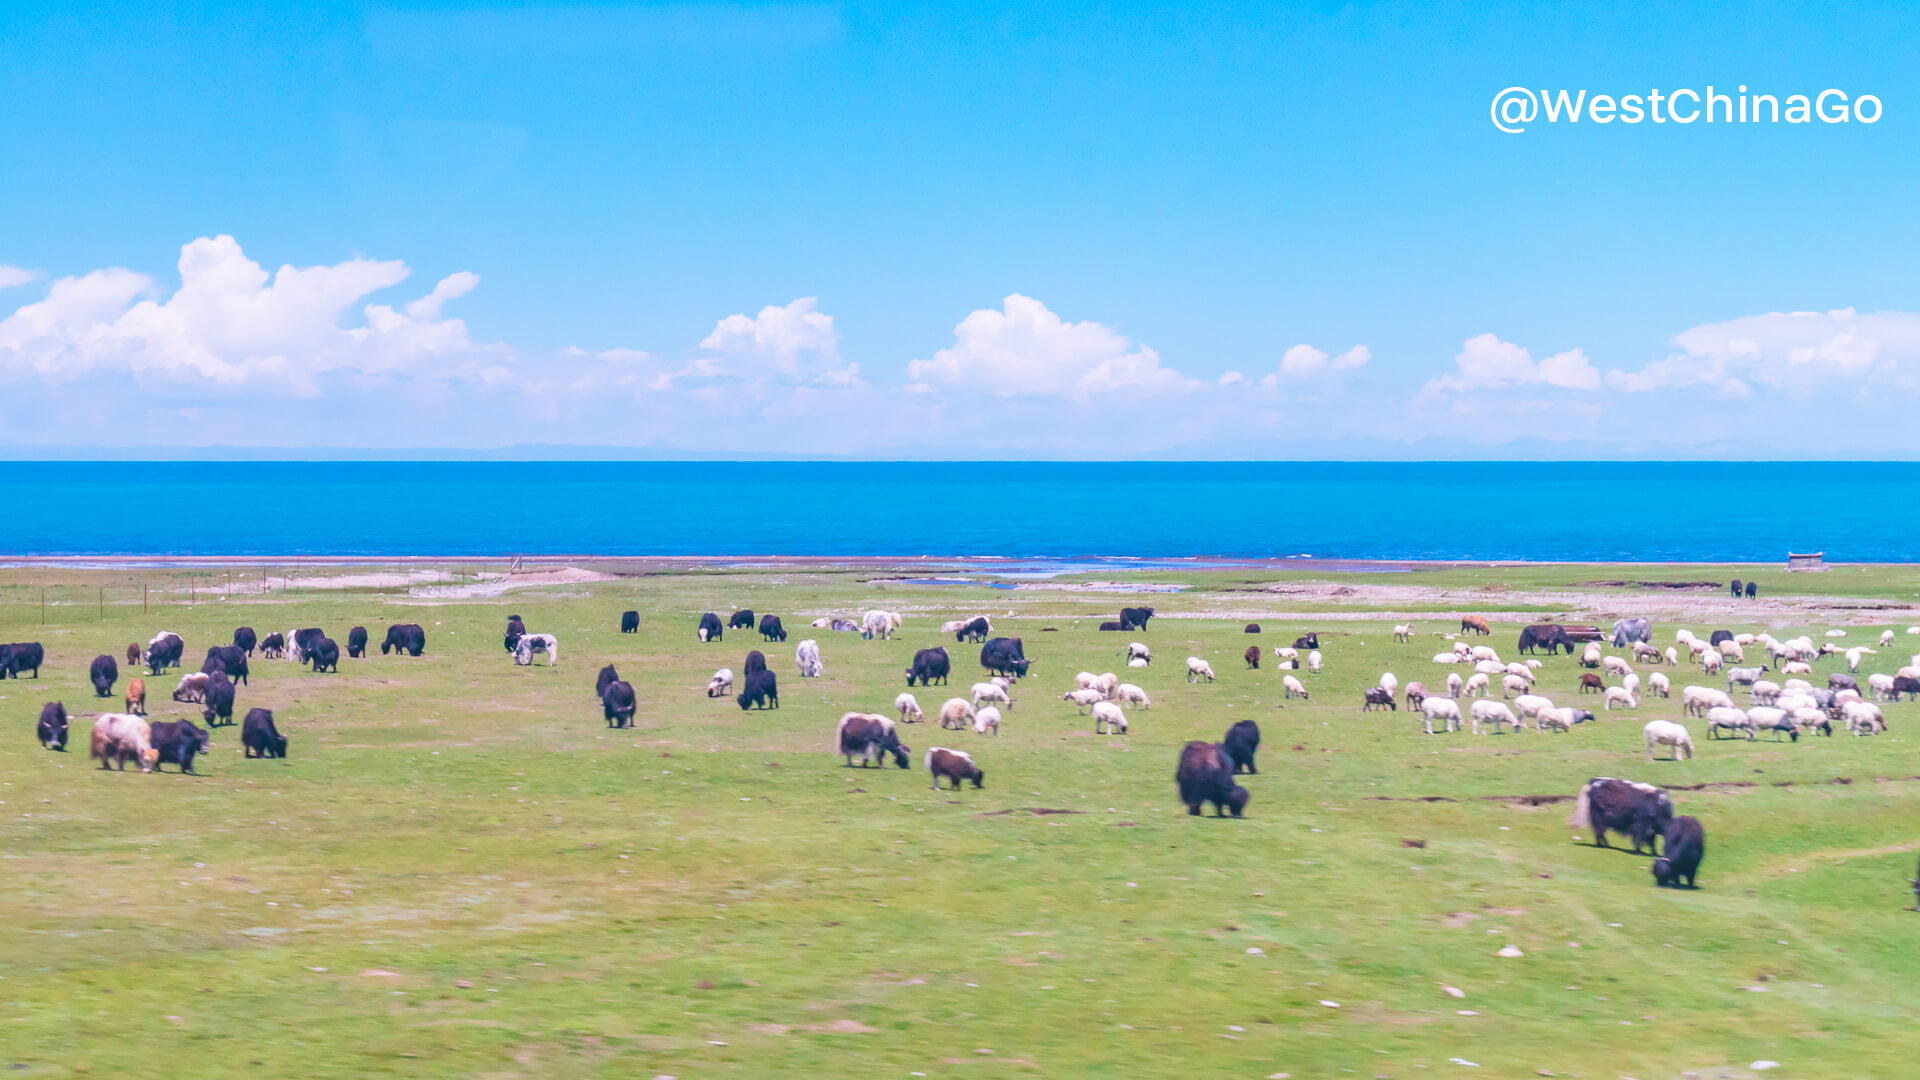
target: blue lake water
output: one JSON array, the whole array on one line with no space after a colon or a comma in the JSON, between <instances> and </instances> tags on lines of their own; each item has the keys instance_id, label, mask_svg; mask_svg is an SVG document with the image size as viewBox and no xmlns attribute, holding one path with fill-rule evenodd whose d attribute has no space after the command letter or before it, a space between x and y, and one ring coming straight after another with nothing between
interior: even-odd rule
<instances>
[{"instance_id":1,"label":"blue lake water","mask_svg":"<svg viewBox=\"0 0 1920 1080\"><path fill-rule=\"evenodd\" d=\"M1824 550L1833 561L1913 561L1920 549L1920 465L1905 463L1719 463L1705 474L1688 463L1108 463L189 462L165 464L17 463L10 472L0 542L4 554L355 555L499 555L504 554L1125 557L1153 560L1202 556L1579 561L1783 561L1786 551Z\"/></svg>"}]
</instances>

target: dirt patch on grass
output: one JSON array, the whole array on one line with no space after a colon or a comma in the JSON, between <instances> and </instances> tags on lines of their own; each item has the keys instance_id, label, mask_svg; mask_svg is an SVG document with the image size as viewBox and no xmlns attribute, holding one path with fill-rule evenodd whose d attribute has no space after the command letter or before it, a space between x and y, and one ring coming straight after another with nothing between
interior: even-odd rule
<instances>
[{"instance_id":1,"label":"dirt patch on grass","mask_svg":"<svg viewBox=\"0 0 1920 1080\"><path fill-rule=\"evenodd\" d=\"M1022 807L990 812L981 812L975 816L986 817L1000 816L1023 812L1036 816L1075 814L1084 814L1084 811L1066 809L1039 807Z\"/></svg>"}]
</instances>

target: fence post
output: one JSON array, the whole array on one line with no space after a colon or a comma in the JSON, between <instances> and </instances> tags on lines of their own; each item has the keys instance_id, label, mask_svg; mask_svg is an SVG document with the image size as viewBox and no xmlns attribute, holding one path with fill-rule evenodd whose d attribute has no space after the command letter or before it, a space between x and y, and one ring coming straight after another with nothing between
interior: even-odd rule
<instances>
[{"instance_id":1,"label":"fence post","mask_svg":"<svg viewBox=\"0 0 1920 1080\"><path fill-rule=\"evenodd\" d=\"M100 620L104 622L104 585L99 590L99 608Z\"/></svg>"},{"instance_id":2,"label":"fence post","mask_svg":"<svg viewBox=\"0 0 1920 1080\"><path fill-rule=\"evenodd\" d=\"M46 622L45 607L45 589L43 586L40 591L41 607L41 622L43 626Z\"/></svg>"},{"instance_id":3,"label":"fence post","mask_svg":"<svg viewBox=\"0 0 1920 1080\"><path fill-rule=\"evenodd\" d=\"M147 614L148 610L148 588L147 584L143 582L142 589L142 605L143 615Z\"/></svg>"}]
</instances>

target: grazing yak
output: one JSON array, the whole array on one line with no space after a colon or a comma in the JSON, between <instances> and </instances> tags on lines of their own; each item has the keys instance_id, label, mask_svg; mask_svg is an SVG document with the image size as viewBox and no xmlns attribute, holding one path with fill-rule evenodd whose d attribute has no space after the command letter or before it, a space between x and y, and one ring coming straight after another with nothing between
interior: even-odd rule
<instances>
[{"instance_id":1,"label":"grazing yak","mask_svg":"<svg viewBox=\"0 0 1920 1080\"><path fill-rule=\"evenodd\" d=\"M260 645L262 656L269 659L281 657L285 650L285 640L282 634L275 632L271 632L264 638L260 640Z\"/></svg>"},{"instance_id":2,"label":"grazing yak","mask_svg":"<svg viewBox=\"0 0 1920 1080\"><path fill-rule=\"evenodd\" d=\"M1460 633L1472 632L1482 636L1489 635L1491 631L1488 622L1483 616L1469 615L1461 617L1460 624Z\"/></svg>"},{"instance_id":3,"label":"grazing yak","mask_svg":"<svg viewBox=\"0 0 1920 1080\"><path fill-rule=\"evenodd\" d=\"M211 746L209 733L188 720L155 722L150 725L150 743L156 755L154 770L158 771L161 764L170 763L178 765L183 773L194 774L193 760L196 755L208 752Z\"/></svg>"},{"instance_id":4,"label":"grazing yak","mask_svg":"<svg viewBox=\"0 0 1920 1080\"><path fill-rule=\"evenodd\" d=\"M146 704L146 681L140 677L134 677L128 682L125 694L126 712L137 715L145 715L147 711Z\"/></svg>"},{"instance_id":5,"label":"grazing yak","mask_svg":"<svg viewBox=\"0 0 1920 1080\"><path fill-rule=\"evenodd\" d=\"M1593 831L1595 847L1609 847L1606 834L1610 831L1624 834L1631 840L1635 855L1645 846L1657 854L1654 841L1663 834L1673 817L1672 803L1667 794L1654 785L1606 777L1599 777L1591 780L1579 790L1574 811L1568 820L1569 828L1589 828Z\"/></svg>"},{"instance_id":6,"label":"grazing yak","mask_svg":"<svg viewBox=\"0 0 1920 1080\"><path fill-rule=\"evenodd\" d=\"M1180 799L1187 806L1189 815L1200 816L1203 804L1212 803L1217 817L1224 817L1229 810L1234 817L1241 817L1249 796L1247 790L1234 782L1234 766L1227 753L1220 745L1201 741L1191 741L1183 749L1175 776Z\"/></svg>"},{"instance_id":7,"label":"grazing yak","mask_svg":"<svg viewBox=\"0 0 1920 1080\"><path fill-rule=\"evenodd\" d=\"M368 632L365 627L356 625L349 630L347 648L347 654L349 658L364 658L367 652Z\"/></svg>"},{"instance_id":8,"label":"grazing yak","mask_svg":"<svg viewBox=\"0 0 1920 1080\"><path fill-rule=\"evenodd\" d=\"M216 645L207 651L207 660L200 665L200 670L212 675L214 666L213 661L220 660L220 669L228 673L226 677L244 685L247 680L247 652L238 645Z\"/></svg>"},{"instance_id":9,"label":"grazing yak","mask_svg":"<svg viewBox=\"0 0 1920 1080\"><path fill-rule=\"evenodd\" d=\"M182 674L172 696L172 701L188 703L203 703L205 699L205 691L211 677L207 672Z\"/></svg>"},{"instance_id":10,"label":"grazing yak","mask_svg":"<svg viewBox=\"0 0 1920 1080\"><path fill-rule=\"evenodd\" d=\"M231 725L233 721L232 714L236 693L234 684L223 674L215 673L210 675L203 699L203 718L210 726Z\"/></svg>"},{"instance_id":11,"label":"grazing yak","mask_svg":"<svg viewBox=\"0 0 1920 1080\"><path fill-rule=\"evenodd\" d=\"M797 644L795 656L797 665L803 678L818 678L823 676L824 666L817 642L813 639L804 639Z\"/></svg>"},{"instance_id":12,"label":"grazing yak","mask_svg":"<svg viewBox=\"0 0 1920 1080\"><path fill-rule=\"evenodd\" d=\"M418 657L424 652L425 636L424 629L417 624L397 624L389 626L381 648L382 655L387 655L389 651L404 652L411 657Z\"/></svg>"},{"instance_id":13,"label":"grazing yak","mask_svg":"<svg viewBox=\"0 0 1920 1080\"><path fill-rule=\"evenodd\" d=\"M252 655L257 643L257 637L253 627L243 626L236 629L233 634L232 644L245 652L248 656Z\"/></svg>"},{"instance_id":14,"label":"grazing yak","mask_svg":"<svg viewBox=\"0 0 1920 1080\"><path fill-rule=\"evenodd\" d=\"M290 662L308 663L310 650L321 640L329 640L321 628L305 628L288 632L287 639L289 644L285 656Z\"/></svg>"},{"instance_id":15,"label":"grazing yak","mask_svg":"<svg viewBox=\"0 0 1920 1080\"><path fill-rule=\"evenodd\" d=\"M1120 612L1120 629L1124 631L1131 630L1145 631L1149 621L1156 614L1153 607L1137 607L1135 608L1122 608Z\"/></svg>"},{"instance_id":16,"label":"grazing yak","mask_svg":"<svg viewBox=\"0 0 1920 1080\"><path fill-rule=\"evenodd\" d=\"M951 661L945 646L917 650L911 666L906 669L907 685L912 688L917 682L923 686L932 686L935 680L945 685L950 673Z\"/></svg>"},{"instance_id":17,"label":"grazing yak","mask_svg":"<svg viewBox=\"0 0 1920 1080\"><path fill-rule=\"evenodd\" d=\"M604 700L607 687L621 680L615 667L610 664L601 668L596 677L596 698Z\"/></svg>"},{"instance_id":18,"label":"grazing yak","mask_svg":"<svg viewBox=\"0 0 1920 1080\"><path fill-rule=\"evenodd\" d=\"M1745 597L1748 599L1753 599L1757 597L1757 583L1752 581L1748 581L1745 586Z\"/></svg>"},{"instance_id":19,"label":"grazing yak","mask_svg":"<svg viewBox=\"0 0 1920 1080\"><path fill-rule=\"evenodd\" d=\"M241 739L245 758L287 758L288 739L277 731L272 712L261 708L249 709L242 725Z\"/></svg>"},{"instance_id":20,"label":"grazing yak","mask_svg":"<svg viewBox=\"0 0 1920 1080\"><path fill-rule=\"evenodd\" d=\"M108 697L112 695L113 684L118 680L118 667L113 655L101 654L93 660L90 670L90 678L97 697Z\"/></svg>"},{"instance_id":21,"label":"grazing yak","mask_svg":"<svg viewBox=\"0 0 1920 1080\"><path fill-rule=\"evenodd\" d=\"M516 653L519 639L526 634L526 628L520 616L516 615L508 615L508 622L504 638L504 651L511 653Z\"/></svg>"},{"instance_id":22,"label":"grazing yak","mask_svg":"<svg viewBox=\"0 0 1920 1080\"><path fill-rule=\"evenodd\" d=\"M751 631L755 627L756 621L755 613L750 609L741 609L734 612L730 617L727 624L727 629L742 629Z\"/></svg>"},{"instance_id":23,"label":"grazing yak","mask_svg":"<svg viewBox=\"0 0 1920 1080\"><path fill-rule=\"evenodd\" d=\"M32 669L34 679L38 679L38 672L44 661L44 650L39 643L28 642L0 645L0 679L9 676L17 679L21 671Z\"/></svg>"},{"instance_id":24,"label":"grazing yak","mask_svg":"<svg viewBox=\"0 0 1920 1080\"><path fill-rule=\"evenodd\" d=\"M141 649L137 643L130 643L126 650L127 663L130 665L138 665L141 661Z\"/></svg>"},{"instance_id":25,"label":"grazing yak","mask_svg":"<svg viewBox=\"0 0 1920 1080\"><path fill-rule=\"evenodd\" d=\"M108 713L97 717L92 731L89 757L100 761L103 771L117 762L119 770L123 772L128 761L136 761L142 773L151 772L158 762L158 754L151 744L151 728L146 720L132 715Z\"/></svg>"},{"instance_id":26,"label":"grazing yak","mask_svg":"<svg viewBox=\"0 0 1920 1080\"><path fill-rule=\"evenodd\" d=\"M719 617L714 613L708 612L702 614L699 619L696 632L699 640L704 643L716 642L722 640L723 630Z\"/></svg>"},{"instance_id":27,"label":"grazing yak","mask_svg":"<svg viewBox=\"0 0 1920 1080\"><path fill-rule=\"evenodd\" d=\"M1740 579L1735 578L1730 581L1730 590L1733 597L1737 599L1743 595L1743 585Z\"/></svg>"},{"instance_id":28,"label":"grazing yak","mask_svg":"<svg viewBox=\"0 0 1920 1080\"><path fill-rule=\"evenodd\" d=\"M744 658L742 672L744 678L749 678L758 672L767 670L767 662L764 654L758 650L750 650Z\"/></svg>"},{"instance_id":29,"label":"grazing yak","mask_svg":"<svg viewBox=\"0 0 1920 1080\"><path fill-rule=\"evenodd\" d=\"M635 694L630 684L624 681L616 680L608 686L602 699L604 716L609 727L627 728L631 726L636 707Z\"/></svg>"},{"instance_id":30,"label":"grazing yak","mask_svg":"<svg viewBox=\"0 0 1920 1080\"><path fill-rule=\"evenodd\" d=\"M1260 646L1254 645L1248 647L1244 655L1245 662L1249 669L1258 669L1260 664L1261 653Z\"/></svg>"},{"instance_id":31,"label":"grazing yak","mask_svg":"<svg viewBox=\"0 0 1920 1080\"><path fill-rule=\"evenodd\" d=\"M1232 763L1235 775L1244 770L1250 774L1257 774L1255 756L1260 743L1260 731L1256 721L1244 720L1236 723L1228 730L1221 744L1223 750Z\"/></svg>"},{"instance_id":32,"label":"grazing yak","mask_svg":"<svg viewBox=\"0 0 1920 1080\"><path fill-rule=\"evenodd\" d=\"M890 718L848 711L840 718L836 731L836 752L846 759L847 767L853 767L855 758L859 758L861 768L881 762L885 754L892 754L899 769L910 769L910 748L898 740L894 722Z\"/></svg>"},{"instance_id":33,"label":"grazing yak","mask_svg":"<svg viewBox=\"0 0 1920 1080\"><path fill-rule=\"evenodd\" d=\"M150 640L143 654L143 659L149 669L149 674L159 676L169 667L180 665L184 652L184 643L178 634L163 631Z\"/></svg>"},{"instance_id":34,"label":"grazing yak","mask_svg":"<svg viewBox=\"0 0 1920 1080\"><path fill-rule=\"evenodd\" d=\"M769 670L762 670L744 676L744 690L736 697L736 701L742 711L757 707L761 709L779 708L777 681L776 674Z\"/></svg>"},{"instance_id":35,"label":"grazing yak","mask_svg":"<svg viewBox=\"0 0 1920 1080\"><path fill-rule=\"evenodd\" d=\"M1696 818L1685 814L1674 818L1667 826L1664 834L1663 853L1654 860L1652 871L1658 887L1680 887L1683 878L1687 889L1695 888L1695 878L1698 867L1704 856L1704 829Z\"/></svg>"},{"instance_id":36,"label":"grazing yak","mask_svg":"<svg viewBox=\"0 0 1920 1080\"><path fill-rule=\"evenodd\" d=\"M1651 643L1652 625L1649 618L1642 616L1618 619L1613 624L1611 642L1614 648L1628 648L1634 643Z\"/></svg>"},{"instance_id":37,"label":"grazing yak","mask_svg":"<svg viewBox=\"0 0 1920 1080\"><path fill-rule=\"evenodd\" d=\"M788 633L784 630L780 616L768 614L761 617L759 621L758 630L764 641L785 643Z\"/></svg>"},{"instance_id":38,"label":"grazing yak","mask_svg":"<svg viewBox=\"0 0 1920 1080\"><path fill-rule=\"evenodd\" d=\"M956 642L981 642L986 640L991 631L991 622L984 614L968 620L955 632Z\"/></svg>"},{"instance_id":39,"label":"grazing yak","mask_svg":"<svg viewBox=\"0 0 1920 1080\"><path fill-rule=\"evenodd\" d=\"M547 655L549 668L557 662L558 648L556 635L542 633L536 634L524 634L519 638L514 655L514 661L517 666L531 666L534 654L543 652Z\"/></svg>"},{"instance_id":40,"label":"grazing yak","mask_svg":"<svg viewBox=\"0 0 1920 1080\"><path fill-rule=\"evenodd\" d=\"M1021 638L992 638L983 645L980 655L980 665L985 669L999 675L1015 677L1025 677L1032 661L1025 658Z\"/></svg>"},{"instance_id":41,"label":"grazing yak","mask_svg":"<svg viewBox=\"0 0 1920 1080\"><path fill-rule=\"evenodd\" d=\"M1262 633L1262 629L1258 623L1249 623L1244 626L1243 632L1249 634L1258 634Z\"/></svg>"},{"instance_id":42,"label":"grazing yak","mask_svg":"<svg viewBox=\"0 0 1920 1080\"><path fill-rule=\"evenodd\" d=\"M1102 621L1097 628L1098 631L1108 632L1119 631L1123 629L1122 624L1117 621Z\"/></svg>"},{"instance_id":43,"label":"grazing yak","mask_svg":"<svg viewBox=\"0 0 1920 1080\"><path fill-rule=\"evenodd\" d=\"M327 671L338 672L338 662L340 655L338 644L329 638L321 637L310 642L305 648L307 658L310 663L312 673L321 673Z\"/></svg>"},{"instance_id":44,"label":"grazing yak","mask_svg":"<svg viewBox=\"0 0 1920 1080\"><path fill-rule=\"evenodd\" d=\"M959 790L963 781L971 781L976 789L983 788L984 772L975 765L969 753L934 746L925 757L925 764L931 775L933 790L940 790L942 778L950 780L953 790Z\"/></svg>"},{"instance_id":45,"label":"grazing yak","mask_svg":"<svg viewBox=\"0 0 1920 1080\"><path fill-rule=\"evenodd\" d=\"M636 610L623 611L620 617L619 632L623 634L637 633L639 625L639 616Z\"/></svg>"},{"instance_id":46,"label":"grazing yak","mask_svg":"<svg viewBox=\"0 0 1920 1080\"><path fill-rule=\"evenodd\" d=\"M44 749L66 751L69 734L69 721L62 701L44 703L37 725L37 737Z\"/></svg>"}]
</instances>

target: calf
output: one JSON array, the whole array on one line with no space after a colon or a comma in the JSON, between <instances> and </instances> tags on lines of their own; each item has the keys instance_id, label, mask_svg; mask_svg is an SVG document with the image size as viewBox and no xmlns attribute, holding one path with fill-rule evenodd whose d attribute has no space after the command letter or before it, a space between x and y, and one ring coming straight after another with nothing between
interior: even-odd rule
<instances>
[{"instance_id":1,"label":"calf","mask_svg":"<svg viewBox=\"0 0 1920 1080\"><path fill-rule=\"evenodd\" d=\"M1679 887L1683 878L1687 889L1695 888L1695 878L1698 867L1704 856L1704 829L1696 818L1685 814L1672 819L1664 831L1664 853L1655 859L1651 870L1659 887Z\"/></svg>"},{"instance_id":2,"label":"calf","mask_svg":"<svg viewBox=\"0 0 1920 1080\"><path fill-rule=\"evenodd\" d=\"M188 720L155 722L150 725L151 744L156 755L155 769L166 762L178 765L185 774L194 774L193 760L196 755L210 750L210 734Z\"/></svg>"},{"instance_id":3,"label":"calf","mask_svg":"<svg viewBox=\"0 0 1920 1080\"><path fill-rule=\"evenodd\" d=\"M1229 729L1220 745L1233 766L1233 772L1237 774L1244 769L1248 774L1257 774L1255 755L1260 743L1260 732L1257 723L1251 720L1244 720L1236 723Z\"/></svg>"},{"instance_id":4,"label":"calf","mask_svg":"<svg viewBox=\"0 0 1920 1080\"><path fill-rule=\"evenodd\" d=\"M1233 762L1221 745L1200 741L1191 741L1183 748L1176 773L1176 782L1180 799L1187 807L1190 816L1200 816L1203 804L1212 803L1217 817L1224 817L1229 810L1235 818L1241 817L1249 796L1247 790L1234 782L1235 775Z\"/></svg>"},{"instance_id":5,"label":"calf","mask_svg":"<svg viewBox=\"0 0 1920 1080\"><path fill-rule=\"evenodd\" d=\"M241 738L245 758L287 758L288 739L278 732L271 711L259 708L252 708L243 720Z\"/></svg>"},{"instance_id":6,"label":"calf","mask_svg":"<svg viewBox=\"0 0 1920 1080\"><path fill-rule=\"evenodd\" d=\"M637 633L639 625L639 616L637 610L629 610L623 612L620 617L619 632L623 634Z\"/></svg>"},{"instance_id":7,"label":"calf","mask_svg":"<svg viewBox=\"0 0 1920 1080\"><path fill-rule=\"evenodd\" d=\"M1123 629L1122 625L1117 621L1103 621L1097 626L1097 630L1105 632L1119 631Z\"/></svg>"},{"instance_id":8,"label":"calf","mask_svg":"<svg viewBox=\"0 0 1920 1080\"><path fill-rule=\"evenodd\" d=\"M1671 801L1666 793L1653 785L1599 776L1589 781L1577 793L1575 810L1568 820L1568 827L1592 829L1595 847L1609 847L1607 836L1608 831L1621 833L1632 839L1634 854L1639 854L1643 846L1652 849L1673 817Z\"/></svg>"},{"instance_id":9,"label":"calf","mask_svg":"<svg viewBox=\"0 0 1920 1080\"><path fill-rule=\"evenodd\" d=\"M353 626L348 633L347 654L350 658L364 658L367 652L368 632L364 626Z\"/></svg>"},{"instance_id":10,"label":"calf","mask_svg":"<svg viewBox=\"0 0 1920 1080\"><path fill-rule=\"evenodd\" d=\"M233 683L223 674L210 675L204 698L203 718L210 726L231 725L236 690Z\"/></svg>"},{"instance_id":11,"label":"calf","mask_svg":"<svg viewBox=\"0 0 1920 1080\"><path fill-rule=\"evenodd\" d=\"M704 643L716 642L722 640L723 630L719 617L715 613L710 612L701 614L699 619L696 632L699 640Z\"/></svg>"},{"instance_id":12,"label":"calf","mask_svg":"<svg viewBox=\"0 0 1920 1080\"><path fill-rule=\"evenodd\" d=\"M948 681L951 663L949 655L944 647L935 647L916 651L911 667L906 669L907 685L911 688L917 681L924 686L931 686L936 679L943 685Z\"/></svg>"},{"instance_id":13,"label":"calf","mask_svg":"<svg viewBox=\"0 0 1920 1080\"><path fill-rule=\"evenodd\" d=\"M779 616L770 614L762 617L759 622L758 630L764 641L784 643L787 638L787 633L784 629Z\"/></svg>"},{"instance_id":14,"label":"calf","mask_svg":"<svg viewBox=\"0 0 1920 1080\"><path fill-rule=\"evenodd\" d=\"M138 643L130 643L126 650L127 662L130 666L139 664L141 661L141 651Z\"/></svg>"},{"instance_id":15,"label":"calf","mask_svg":"<svg viewBox=\"0 0 1920 1080\"><path fill-rule=\"evenodd\" d=\"M102 770L110 768L114 762L123 773L127 761L136 761L142 773L151 772L158 762L158 755L151 745L151 727L144 719L126 714L103 714L96 719L92 733L89 757L100 761Z\"/></svg>"},{"instance_id":16,"label":"calf","mask_svg":"<svg viewBox=\"0 0 1920 1080\"><path fill-rule=\"evenodd\" d=\"M101 654L93 660L90 670L90 678L97 697L108 697L112 695L113 684L118 680L118 667L113 655Z\"/></svg>"},{"instance_id":17,"label":"calf","mask_svg":"<svg viewBox=\"0 0 1920 1080\"><path fill-rule=\"evenodd\" d=\"M128 681L125 696L126 712L137 715L145 715L147 711L146 704L146 684L144 678L136 677Z\"/></svg>"},{"instance_id":18,"label":"calf","mask_svg":"<svg viewBox=\"0 0 1920 1080\"><path fill-rule=\"evenodd\" d=\"M1248 647L1245 652L1244 657L1246 664L1249 669L1258 669L1260 664L1261 654L1260 646L1254 645Z\"/></svg>"},{"instance_id":19,"label":"calf","mask_svg":"<svg viewBox=\"0 0 1920 1080\"><path fill-rule=\"evenodd\" d=\"M893 720L885 717L848 711L841 717L836 730L836 750L846 761L847 767L853 767L855 757L859 758L861 768L880 762L888 754L893 755L897 767L904 770L910 768L910 748L899 741Z\"/></svg>"},{"instance_id":20,"label":"calf","mask_svg":"<svg viewBox=\"0 0 1920 1080\"><path fill-rule=\"evenodd\" d=\"M751 708L769 709L779 709L777 678L771 670L762 670L745 677L744 689L735 700L743 712Z\"/></svg>"},{"instance_id":21,"label":"calf","mask_svg":"<svg viewBox=\"0 0 1920 1080\"><path fill-rule=\"evenodd\" d=\"M423 653L425 644L425 633L423 628L417 624L396 624L389 627L381 647L382 654L386 656L390 651L403 652L412 657L418 657Z\"/></svg>"},{"instance_id":22,"label":"calf","mask_svg":"<svg viewBox=\"0 0 1920 1080\"><path fill-rule=\"evenodd\" d=\"M36 734L44 749L66 751L69 735L69 721L63 702L55 701L44 704L38 720Z\"/></svg>"},{"instance_id":23,"label":"calf","mask_svg":"<svg viewBox=\"0 0 1920 1080\"><path fill-rule=\"evenodd\" d=\"M305 649L312 673L331 671L337 673L340 651L336 642L329 638L321 637L310 642Z\"/></svg>"},{"instance_id":24,"label":"calf","mask_svg":"<svg viewBox=\"0 0 1920 1080\"><path fill-rule=\"evenodd\" d=\"M180 679L172 696L173 701L188 703L203 703L210 676L207 672L183 674Z\"/></svg>"},{"instance_id":25,"label":"calf","mask_svg":"<svg viewBox=\"0 0 1920 1080\"><path fill-rule=\"evenodd\" d=\"M628 682L616 680L608 686L602 699L604 717L609 727L626 728L632 725L636 704L634 690Z\"/></svg>"},{"instance_id":26,"label":"calf","mask_svg":"<svg viewBox=\"0 0 1920 1080\"><path fill-rule=\"evenodd\" d=\"M971 781L975 789L983 788L984 772L975 765L970 753L935 746L926 753L925 764L931 775L933 790L940 790L942 779L950 780L953 789L958 791L963 781Z\"/></svg>"}]
</instances>

